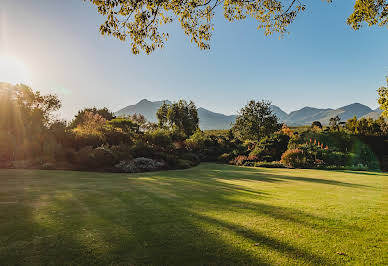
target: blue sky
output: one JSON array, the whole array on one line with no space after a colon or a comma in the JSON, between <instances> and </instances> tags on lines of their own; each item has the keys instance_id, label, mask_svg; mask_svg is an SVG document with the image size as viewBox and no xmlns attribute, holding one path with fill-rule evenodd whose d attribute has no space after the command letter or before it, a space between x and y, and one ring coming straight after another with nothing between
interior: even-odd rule
<instances>
[{"instance_id":1,"label":"blue sky","mask_svg":"<svg viewBox=\"0 0 388 266\"><path fill-rule=\"evenodd\" d=\"M114 111L145 98L152 100L176 100L181 98L193 100L197 105L218 112L233 114L250 99L268 99L287 112L306 106L335 108L358 101L376 109L377 88L384 84L388 69L388 29L375 27L353 31L345 22L352 9L353 1L336 0L331 4L319 0L307 2L307 11L299 16L294 24L289 28L290 34L281 39L276 35L268 37L256 29L257 24L252 20L230 23L225 20L219 10L215 22L215 28L210 51L202 51L190 42L178 25L167 26L171 36L165 48L150 55L132 55L128 44L114 39L100 36L98 29L103 19L92 5L81 0L1 0L0 13L0 55L13 56L28 69L28 82L34 89L57 93L63 101L63 116L69 118L81 108L88 106L106 106ZM4 76L0 72L0 81L6 81Z\"/></svg>"}]
</instances>

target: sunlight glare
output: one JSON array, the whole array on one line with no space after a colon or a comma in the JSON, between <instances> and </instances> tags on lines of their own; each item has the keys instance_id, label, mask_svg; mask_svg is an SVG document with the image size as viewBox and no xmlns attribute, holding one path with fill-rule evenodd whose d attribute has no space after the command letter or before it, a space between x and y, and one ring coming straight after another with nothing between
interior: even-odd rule
<instances>
[{"instance_id":1,"label":"sunlight glare","mask_svg":"<svg viewBox=\"0 0 388 266\"><path fill-rule=\"evenodd\" d=\"M31 85L31 81L30 72L27 66L21 61L17 58L12 56L1 56L0 54L0 82L5 82L13 84L17 84L22 83L27 85Z\"/></svg>"}]
</instances>

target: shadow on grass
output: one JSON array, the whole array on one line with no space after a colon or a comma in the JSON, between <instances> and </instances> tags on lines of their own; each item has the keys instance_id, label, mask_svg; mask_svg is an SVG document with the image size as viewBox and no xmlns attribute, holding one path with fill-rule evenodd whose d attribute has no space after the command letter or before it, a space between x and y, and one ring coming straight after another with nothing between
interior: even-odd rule
<instances>
[{"instance_id":1,"label":"shadow on grass","mask_svg":"<svg viewBox=\"0 0 388 266\"><path fill-rule=\"evenodd\" d=\"M374 172L368 171L363 171L347 170L332 170L336 172L346 173L362 175L370 175L374 176L378 175L388 177L388 173L382 172L377 172L379 171Z\"/></svg>"},{"instance_id":2,"label":"shadow on grass","mask_svg":"<svg viewBox=\"0 0 388 266\"><path fill-rule=\"evenodd\" d=\"M272 174L262 170L255 168L248 168L231 166L227 166L230 170L226 170L219 178L224 179L249 180L273 183L280 182L286 182L290 180L295 181L307 182L312 183L332 185L338 186L349 187L354 187L365 188L370 187L366 185L350 183L327 179L319 178L300 177L296 176ZM316 173L319 174L319 172Z\"/></svg>"},{"instance_id":3,"label":"shadow on grass","mask_svg":"<svg viewBox=\"0 0 388 266\"><path fill-rule=\"evenodd\" d=\"M234 216L246 215L255 219L269 217L277 222L277 226L294 225L324 231L327 225L340 222L311 215L299 210L249 201L271 196L264 192L220 181L227 179L252 180L271 183L292 180L353 187L353 184L330 180L267 174L257 169L251 169L211 165L182 171L157 172L132 175L119 174L107 176L103 174L63 172L56 178L51 177L55 172L39 172L39 176L32 178L28 175L21 176L19 184L15 184L16 189L12 192L20 204L14 205L0 205L0 213L5 214L0 220L0 265L23 264L57 264L102 265L122 264L143 265L147 264L164 265L255 265L268 265L276 263L325 264L334 264L339 261L333 261L316 253L306 250L297 244L288 242L234 222L226 221ZM229 215L225 219L211 217L203 213L210 212ZM7 180L0 179L0 186L7 187ZM273 252L279 254L279 258L273 258ZM341 224L341 228L349 229L346 224Z\"/></svg>"}]
</instances>

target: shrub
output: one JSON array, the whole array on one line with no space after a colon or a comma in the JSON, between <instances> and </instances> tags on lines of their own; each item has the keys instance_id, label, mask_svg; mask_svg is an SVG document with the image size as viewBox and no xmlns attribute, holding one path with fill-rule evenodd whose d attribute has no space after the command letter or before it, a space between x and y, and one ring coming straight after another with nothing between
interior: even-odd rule
<instances>
[{"instance_id":1,"label":"shrub","mask_svg":"<svg viewBox=\"0 0 388 266\"><path fill-rule=\"evenodd\" d=\"M181 169L186 169L191 167L194 166L192 161L180 159L178 159L176 163L176 168Z\"/></svg>"},{"instance_id":2,"label":"shrub","mask_svg":"<svg viewBox=\"0 0 388 266\"><path fill-rule=\"evenodd\" d=\"M199 156L193 153L186 153L181 156L181 159L186 160L193 162L193 165L198 165L200 163L200 159Z\"/></svg>"},{"instance_id":3,"label":"shrub","mask_svg":"<svg viewBox=\"0 0 388 266\"><path fill-rule=\"evenodd\" d=\"M42 164L42 169L47 170L51 170L55 169L55 165L52 163L46 163Z\"/></svg>"},{"instance_id":4,"label":"shrub","mask_svg":"<svg viewBox=\"0 0 388 266\"><path fill-rule=\"evenodd\" d=\"M248 162L248 157L244 155L240 155L236 157L229 163L239 166L245 165L244 164L247 160Z\"/></svg>"},{"instance_id":5,"label":"shrub","mask_svg":"<svg viewBox=\"0 0 388 266\"><path fill-rule=\"evenodd\" d=\"M172 134L169 130L163 129L158 129L148 132L146 132L145 137L147 141L153 148L153 149L161 151L167 151L165 152L171 151L174 147L173 145Z\"/></svg>"},{"instance_id":6,"label":"shrub","mask_svg":"<svg viewBox=\"0 0 388 266\"><path fill-rule=\"evenodd\" d=\"M283 153L283 154L281 157L281 161L285 166L295 168L303 168L309 165L308 164L308 163L305 155L301 149L297 148L295 149L290 149Z\"/></svg>"},{"instance_id":7,"label":"shrub","mask_svg":"<svg viewBox=\"0 0 388 266\"><path fill-rule=\"evenodd\" d=\"M256 162L254 166L256 167L273 168L285 168L285 167L281 162L277 161L273 161L271 162Z\"/></svg>"},{"instance_id":8,"label":"shrub","mask_svg":"<svg viewBox=\"0 0 388 266\"><path fill-rule=\"evenodd\" d=\"M224 153L218 157L218 162L225 163L226 163L230 162L233 158L233 154L229 153Z\"/></svg>"},{"instance_id":9,"label":"shrub","mask_svg":"<svg viewBox=\"0 0 388 266\"><path fill-rule=\"evenodd\" d=\"M165 164L161 162L156 161L152 159L141 157L128 161L122 161L119 163L115 165L115 170L120 172L131 173L144 172L149 171L153 171L158 170L164 168Z\"/></svg>"},{"instance_id":10,"label":"shrub","mask_svg":"<svg viewBox=\"0 0 388 266\"><path fill-rule=\"evenodd\" d=\"M114 154L109 148L102 146L93 150L93 158L95 162L94 163L98 165L99 168L109 167L112 166L117 163L118 159L116 158Z\"/></svg>"},{"instance_id":11,"label":"shrub","mask_svg":"<svg viewBox=\"0 0 388 266\"><path fill-rule=\"evenodd\" d=\"M361 164L368 167L370 169L377 169L379 168L379 164L378 160L376 156L369 146L361 142L360 141L360 146L357 150L356 148L357 159L355 164Z\"/></svg>"},{"instance_id":12,"label":"shrub","mask_svg":"<svg viewBox=\"0 0 388 266\"><path fill-rule=\"evenodd\" d=\"M280 134L273 134L273 135L265 137L258 142L254 149L250 152L250 156L256 156L258 160L265 161L276 161L280 160L281 156L287 149L287 148L290 138L288 135Z\"/></svg>"},{"instance_id":13,"label":"shrub","mask_svg":"<svg viewBox=\"0 0 388 266\"><path fill-rule=\"evenodd\" d=\"M131 151L130 152L135 158L140 157L144 157L148 158L153 157L154 152L155 152L153 148L149 144L145 143L141 140L139 140L131 147Z\"/></svg>"},{"instance_id":14,"label":"shrub","mask_svg":"<svg viewBox=\"0 0 388 266\"><path fill-rule=\"evenodd\" d=\"M121 161L124 160L130 160L133 158L131 152L131 146L123 143L122 144L116 145L111 146L110 149L113 154L117 160Z\"/></svg>"},{"instance_id":15,"label":"shrub","mask_svg":"<svg viewBox=\"0 0 388 266\"><path fill-rule=\"evenodd\" d=\"M85 169L91 169L95 167L96 165L93 156L93 148L90 146L85 146L78 151L76 159L76 163L80 168Z\"/></svg>"},{"instance_id":16,"label":"shrub","mask_svg":"<svg viewBox=\"0 0 388 266\"><path fill-rule=\"evenodd\" d=\"M350 160L350 155L342 152L338 152L327 150L322 150L319 157L323 160L323 164L326 166L347 166Z\"/></svg>"}]
</instances>

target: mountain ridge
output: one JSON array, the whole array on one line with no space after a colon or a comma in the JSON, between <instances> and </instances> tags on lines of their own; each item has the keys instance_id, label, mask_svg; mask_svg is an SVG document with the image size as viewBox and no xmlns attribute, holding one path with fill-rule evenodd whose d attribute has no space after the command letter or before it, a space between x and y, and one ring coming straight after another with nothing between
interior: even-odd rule
<instances>
[{"instance_id":1,"label":"mountain ridge","mask_svg":"<svg viewBox=\"0 0 388 266\"><path fill-rule=\"evenodd\" d=\"M343 122L355 116L358 118L366 117L365 118L371 117L375 119L381 114L381 110L377 109L373 110L369 107L360 103L353 103L336 109L328 108L317 108L307 106L289 113L285 112L279 107L275 105L271 105L271 108L274 114L276 114L280 122L284 123L290 126L296 126L309 125L314 121L320 121L322 124L327 125L331 117L338 115ZM200 128L205 130L212 129L229 129L238 115L227 115L220 113L214 112L202 107L198 107L198 112ZM167 100L157 101L150 101L146 99L143 99L134 105L129 105L119 110L115 114L118 116L131 115L135 113L139 113L145 116L146 119L151 122L157 122L156 113L157 111L164 102L171 105L171 101Z\"/></svg>"}]
</instances>

